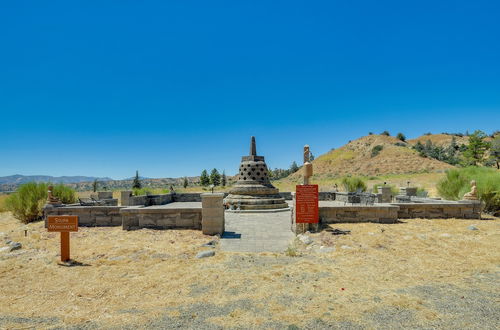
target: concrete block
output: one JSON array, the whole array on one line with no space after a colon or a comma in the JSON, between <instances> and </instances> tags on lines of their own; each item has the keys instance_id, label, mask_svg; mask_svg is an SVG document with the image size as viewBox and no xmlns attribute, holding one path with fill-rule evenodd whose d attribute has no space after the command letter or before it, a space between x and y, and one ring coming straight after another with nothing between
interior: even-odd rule
<instances>
[{"instance_id":1,"label":"concrete block","mask_svg":"<svg viewBox=\"0 0 500 330\"><path fill-rule=\"evenodd\" d=\"M99 216L95 217L95 224L98 226L107 226L111 225L111 218L106 216Z\"/></svg>"}]
</instances>

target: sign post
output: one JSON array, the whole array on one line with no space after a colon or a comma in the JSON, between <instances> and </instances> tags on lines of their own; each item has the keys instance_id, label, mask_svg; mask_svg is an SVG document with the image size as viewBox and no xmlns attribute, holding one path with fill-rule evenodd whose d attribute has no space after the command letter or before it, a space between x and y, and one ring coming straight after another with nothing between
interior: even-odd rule
<instances>
[{"instance_id":1,"label":"sign post","mask_svg":"<svg viewBox=\"0 0 500 330\"><path fill-rule=\"evenodd\" d=\"M61 261L66 262L70 260L70 232L78 232L78 216L60 215L62 216L48 216L48 232L60 232L61 242Z\"/></svg>"},{"instance_id":2,"label":"sign post","mask_svg":"<svg viewBox=\"0 0 500 330\"><path fill-rule=\"evenodd\" d=\"M319 221L319 207L318 203L319 198L318 185L297 185L296 188L296 223L308 223L317 224Z\"/></svg>"}]
</instances>

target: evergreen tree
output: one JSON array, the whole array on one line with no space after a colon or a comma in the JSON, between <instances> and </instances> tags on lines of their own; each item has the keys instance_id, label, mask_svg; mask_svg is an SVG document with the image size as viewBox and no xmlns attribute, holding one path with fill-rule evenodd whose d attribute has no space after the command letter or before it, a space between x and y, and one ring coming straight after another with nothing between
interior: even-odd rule
<instances>
[{"instance_id":1,"label":"evergreen tree","mask_svg":"<svg viewBox=\"0 0 500 330\"><path fill-rule=\"evenodd\" d=\"M390 133L386 130L382 132L381 135L390 136Z\"/></svg>"},{"instance_id":2,"label":"evergreen tree","mask_svg":"<svg viewBox=\"0 0 500 330\"><path fill-rule=\"evenodd\" d=\"M225 174L225 170L224 169L221 177L221 184L224 188L225 187L227 183L227 179Z\"/></svg>"},{"instance_id":3,"label":"evergreen tree","mask_svg":"<svg viewBox=\"0 0 500 330\"><path fill-rule=\"evenodd\" d=\"M96 192L98 187L98 183L97 179L95 179L92 185L93 187L93 192Z\"/></svg>"},{"instance_id":4,"label":"evergreen tree","mask_svg":"<svg viewBox=\"0 0 500 330\"><path fill-rule=\"evenodd\" d=\"M136 174L134 179L133 181L132 188L135 189L141 189L142 186L140 181L139 176L138 170L136 170Z\"/></svg>"},{"instance_id":5,"label":"evergreen tree","mask_svg":"<svg viewBox=\"0 0 500 330\"><path fill-rule=\"evenodd\" d=\"M299 167L295 161L294 160L290 166L290 174L293 173L294 173L299 170Z\"/></svg>"},{"instance_id":6,"label":"evergreen tree","mask_svg":"<svg viewBox=\"0 0 500 330\"><path fill-rule=\"evenodd\" d=\"M398 133L396 137L398 139L404 142L406 141L406 136L402 133Z\"/></svg>"},{"instance_id":7,"label":"evergreen tree","mask_svg":"<svg viewBox=\"0 0 500 330\"><path fill-rule=\"evenodd\" d=\"M187 177L184 177L183 183L183 187L186 188L187 188L188 184L188 180Z\"/></svg>"},{"instance_id":8,"label":"evergreen tree","mask_svg":"<svg viewBox=\"0 0 500 330\"><path fill-rule=\"evenodd\" d=\"M500 164L499 166L500 158L500 135L499 135L495 137L491 144L491 148L490 152L492 160L496 163L497 169L500 169Z\"/></svg>"},{"instance_id":9,"label":"evergreen tree","mask_svg":"<svg viewBox=\"0 0 500 330\"><path fill-rule=\"evenodd\" d=\"M210 183L210 179L208 175L208 172L204 169L201 174L200 179L200 184L203 186L208 186Z\"/></svg>"},{"instance_id":10,"label":"evergreen tree","mask_svg":"<svg viewBox=\"0 0 500 330\"><path fill-rule=\"evenodd\" d=\"M210 178L210 183L216 186L220 185L220 181L221 177L217 169L215 168L211 171Z\"/></svg>"},{"instance_id":11,"label":"evergreen tree","mask_svg":"<svg viewBox=\"0 0 500 330\"><path fill-rule=\"evenodd\" d=\"M487 137L485 133L477 129L474 133L469 135L469 143L464 153L464 157L465 159L466 165L477 165L482 163L484 159L484 155L491 145L483 139Z\"/></svg>"}]
</instances>

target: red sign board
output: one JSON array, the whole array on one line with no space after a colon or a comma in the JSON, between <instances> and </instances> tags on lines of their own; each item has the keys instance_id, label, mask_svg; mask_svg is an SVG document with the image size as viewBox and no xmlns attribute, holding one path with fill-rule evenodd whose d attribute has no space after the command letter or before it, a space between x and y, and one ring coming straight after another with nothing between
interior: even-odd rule
<instances>
[{"instance_id":1,"label":"red sign board","mask_svg":"<svg viewBox=\"0 0 500 330\"><path fill-rule=\"evenodd\" d=\"M78 231L78 216L66 216L62 215L60 216L48 216L48 220L47 227L49 232L74 232Z\"/></svg>"},{"instance_id":2,"label":"red sign board","mask_svg":"<svg viewBox=\"0 0 500 330\"><path fill-rule=\"evenodd\" d=\"M296 223L319 223L319 210L318 199L319 201L318 185L296 185L296 196L295 209Z\"/></svg>"}]
</instances>

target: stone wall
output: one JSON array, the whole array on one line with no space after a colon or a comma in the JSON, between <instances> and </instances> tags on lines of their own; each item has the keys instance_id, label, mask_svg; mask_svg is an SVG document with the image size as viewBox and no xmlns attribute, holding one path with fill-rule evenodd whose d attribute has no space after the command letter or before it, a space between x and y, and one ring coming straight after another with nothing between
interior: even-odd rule
<instances>
[{"instance_id":1,"label":"stone wall","mask_svg":"<svg viewBox=\"0 0 500 330\"><path fill-rule=\"evenodd\" d=\"M461 201L457 202L441 201L434 201L436 202L418 203L393 203L391 204L399 207L398 218L402 219L415 218L447 218L470 219L480 219L481 215L481 203L477 201Z\"/></svg>"},{"instance_id":2,"label":"stone wall","mask_svg":"<svg viewBox=\"0 0 500 330\"><path fill-rule=\"evenodd\" d=\"M118 226L122 225L122 217L120 213L122 207L116 206L66 206L60 207L46 206L44 209L45 226L47 226L47 215L75 215L79 217L79 226Z\"/></svg>"},{"instance_id":3,"label":"stone wall","mask_svg":"<svg viewBox=\"0 0 500 330\"><path fill-rule=\"evenodd\" d=\"M141 207L130 207L121 209L120 213L122 217L122 228L125 230L133 230L141 228L168 229L178 228L201 229L202 210L201 207L197 208L165 208L152 206L147 208Z\"/></svg>"},{"instance_id":4,"label":"stone wall","mask_svg":"<svg viewBox=\"0 0 500 330\"><path fill-rule=\"evenodd\" d=\"M363 205L343 206L339 205L331 206L324 206L320 204L319 211L319 216L321 224L340 223L371 222L382 223L395 223L398 218L398 213L399 207L391 205Z\"/></svg>"}]
</instances>

